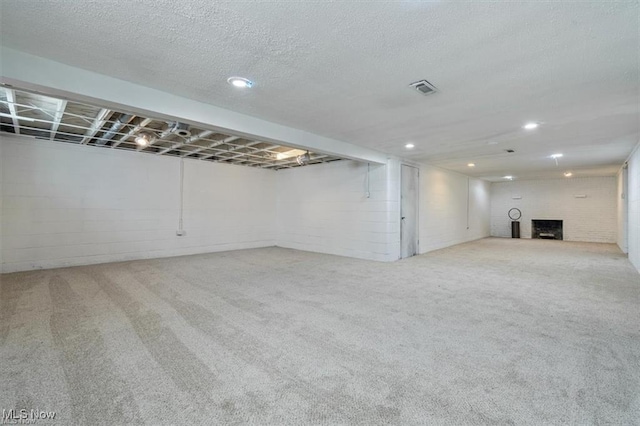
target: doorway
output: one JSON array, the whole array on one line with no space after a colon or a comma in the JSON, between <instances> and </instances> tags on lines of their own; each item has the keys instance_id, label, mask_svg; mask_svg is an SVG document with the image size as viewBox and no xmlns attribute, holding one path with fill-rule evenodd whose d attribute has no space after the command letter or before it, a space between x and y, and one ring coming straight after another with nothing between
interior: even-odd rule
<instances>
[{"instance_id":1,"label":"doorway","mask_svg":"<svg viewBox=\"0 0 640 426\"><path fill-rule=\"evenodd\" d=\"M418 254L418 214L419 210L418 203L419 173L418 168L402 164L401 169L401 234L401 258L407 258Z\"/></svg>"}]
</instances>

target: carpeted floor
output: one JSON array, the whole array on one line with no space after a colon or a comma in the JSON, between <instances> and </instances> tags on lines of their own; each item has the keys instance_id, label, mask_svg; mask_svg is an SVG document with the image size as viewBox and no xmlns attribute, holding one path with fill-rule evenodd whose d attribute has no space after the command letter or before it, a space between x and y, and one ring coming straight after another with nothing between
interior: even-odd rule
<instances>
[{"instance_id":1,"label":"carpeted floor","mask_svg":"<svg viewBox=\"0 0 640 426\"><path fill-rule=\"evenodd\" d=\"M276 248L250 250L2 275L0 292L0 409L34 409L56 411L56 422L42 420L36 424L118 425L123 424L243 424L266 425L301 424L433 424L437 425L514 424L640 424L640 276L614 245L531 240L485 239L394 263L379 263Z\"/></svg>"}]
</instances>

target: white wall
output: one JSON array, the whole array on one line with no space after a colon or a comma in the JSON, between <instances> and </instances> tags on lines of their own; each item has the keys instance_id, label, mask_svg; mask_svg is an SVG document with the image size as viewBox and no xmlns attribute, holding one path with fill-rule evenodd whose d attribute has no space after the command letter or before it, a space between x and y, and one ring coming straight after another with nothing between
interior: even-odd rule
<instances>
[{"instance_id":1,"label":"white wall","mask_svg":"<svg viewBox=\"0 0 640 426\"><path fill-rule=\"evenodd\" d=\"M351 161L340 161L324 164L277 171L278 193L277 214L278 246L297 249L383 261L397 260L400 246L396 242L398 235L399 221L397 192L390 189L399 182L392 176L397 168L397 162L390 162L386 165L371 165L369 175L369 198L367 198L367 164Z\"/></svg>"},{"instance_id":2,"label":"white wall","mask_svg":"<svg viewBox=\"0 0 640 426\"><path fill-rule=\"evenodd\" d=\"M370 166L370 198L366 197L367 164L351 162L339 162L278 172L278 246L377 260L390 261L397 260L400 256L400 161L392 159L384 166ZM419 236L421 253L489 236L490 198L490 183L423 164L417 166L420 170L420 203ZM467 202L469 198L469 229L467 229Z\"/></svg>"},{"instance_id":3,"label":"white wall","mask_svg":"<svg viewBox=\"0 0 640 426\"><path fill-rule=\"evenodd\" d=\"M521 238L531 238L531 219L540 219L563 220L563 235L565 240L576 241L615 243L617 239L617 227L616 198L617 186L615 177L593 177L589 178L574 178L539 180L528 180L493 183L491 187L491 235L499 237L511 237L511 227L508 212L513 206L522 210L521 227ZM586 195L586 198L576 198L575 195ZM522 199L512 199L518 196Z\"/></svg>"},{"instance_id":4,"label":"white wall","mask_svg":"<svg viewBox=\"0 0 640 426\"><path fill-rule=\"evenodd\" d=\"M275 245L275 224L276 175L272 171L184 160L184 227L188 235L177 237L180 194L180 160L176 158L59 143L2 135L0 139L2 171L2 272L209 252Z\"/></svg>"},{"instance_id":5,"label":"white wall","mask_svg":"<svg viewBox=\"0 0 640 426\"><path fill-rule=\"evenodd\" d=\"M177 237L180 197L180 160L176 158L51 142L3 135L0 139L2 176L1 243L3 272L209 252L276 245L298 249L383 261L398 260L400 253L400 161L392 159L385 165L368 165L350 160L278 171L273 171L190 160L184 160L184 237ZM489 183L426 165L420 165L420 253L487 236L489 232ZM467 226L467 197L469 201L469 230Z\"/></svg>"},{"instance_id":6,"label":"white wall","mask_svg":"<svg viewBox=\"0 0 640 426\"><path fill-rule=\"evenodd\" d=\"M486 237L490 235L490 183L479 179L472 178L453 172L422 164L420 168L420 239L420 253L424 253L453 245Z\"/></svg>"},{"instance_id":7,"label":"white wall","mask_svg":"<svg viewBox=\"0 0 640 426\"><path fill-rule=\"evenodd\" d=\"M628 248L629 258L633 265L640 271L640 144L638 144L628 160Z\"/></svg>"},{"instance_id":8,"label":"white wall","mask_svg":"<svg viewBox=\"0 0 640 426\"><path fill-rule=\"evenodd\" d=\"M617 213L617 244L623 253L628 253L628 231L627 227L628 207L627 169L623 168L618 173L616 177L616 193L617 203L616 207Z\"/></svg>"}]
</instances>

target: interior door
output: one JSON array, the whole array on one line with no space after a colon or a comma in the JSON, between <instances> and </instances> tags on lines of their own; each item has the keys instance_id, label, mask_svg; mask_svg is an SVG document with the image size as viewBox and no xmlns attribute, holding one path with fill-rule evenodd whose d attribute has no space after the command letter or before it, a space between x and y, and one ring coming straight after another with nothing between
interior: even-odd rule
<instances>
[{"instance_id":1,"label":"interior door","mask_svg":"<svg viewBox=\"0 0 640 426\"><path fill-rule=\"evenodd\" d=\"M405 258L413 256L418 253L418 200L419 178L419 168L403 165L401 167L401 257Z\"/></svg>"}]
</instances>

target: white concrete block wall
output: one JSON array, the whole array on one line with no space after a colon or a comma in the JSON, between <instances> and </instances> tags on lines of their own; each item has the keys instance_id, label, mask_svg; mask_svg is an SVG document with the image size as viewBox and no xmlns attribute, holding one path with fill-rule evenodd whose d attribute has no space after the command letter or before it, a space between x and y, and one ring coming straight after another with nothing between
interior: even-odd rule
<instances>
[{"instance_id":1,"label":"white concrete block wall","mask_svg":"<svg viewBox=\"0 0 640 426\"><path fill-rule=\"evenodd\" d=\"M397 260L399 247L396 243L399 225L397 192L389 187L389 182L394 182L392 176L397 168L397 164L371 165L369 175L369 198L367 198L367 164L353 161L340 161L325 164L277 171L278 202L277 209L278 246L310 251L383 261Z\"/></svg>"},{"instance_id":2,"label":"white concrete block wall","mask_svg":"<svg viewBox=\"0 0 640 426\"><path fill-rule=\"evenodd\" d=\"M628 235L627 224L628 206L627 199L628 201L627 186L625 181L627 178L627 174L625 169L621 169L616 176L616 195L617 203L616 201L617 219L617 244L623 253L628 253L628 248L627 243Z\"/></svg>"},{"instance_id":3,"label":"white concrete block wall","mask_svg":"<svg viewBox=\"0 0 640 426\"><path fill-rule=\"evenodd\" d=\"M640 143L634 151L628 160L628 251L629 259L640 273Z\"/></svg>"},{"instance_id":4,"label":"white concrete block wall","mask_svg":"<svg viewBox=\"0 0 640 426\"><path fill-rule=\"evenodd\" d=\"M419 228L420 254L457 244L490 236L490 183L479 179L472 178L453 172L422 164L420 168L420 217Z\"/></svg>"},{"instance_id":5,"label":"white concrete block wall","mask_svg":"<svg viewBox=\"0 0 640 426\"><path fill-rule=\"evenodd\" d=\"M563 235L565 240L572 241L615 243L617 239L617 229L616 194L617 190L616 177L611 177L597 177L515 181L492 183L491 188L491 235L499 237L511 237L511 227L508 212L511 207L518 207L522 212L521 225L521 238L531 238L531 219L540 219L563 220ZM576 195L586 195L586 198L576 198Z\"/></svg>"},{"instance_id":6,"label":"white concrete block wall","mask_svg":"<svg viewBox=\"0 0 640 426\"><path fill-rule=\"evenodd\" d=\"M180 159L58 143L3 135L0 139L2 147L2 252L3 272L168 256L274 245L275 192L275 172L184 160L184 228L187 232L186 237L178 237Z\"/></svg>"},{"instance_id":7,"label":"white concrete block wall","mask_svg":"<svg viewBox=\"0 0 640 426\"><path fill-rule=\"evenodd\" d=\"M2 172L2 262L3 272L209 252L273 245L382 261L395 261L400 255L400 161L390 159L386 165L371 165L367 192L367 163L344 161L274 172L266 170L188 160L184 160L184 227L187 236L176 237L180 202L180 159L50 142L4 135L0 137ZM422 164L420 202L420 253L483 237L488 235L489 183ZM467 226L467 184L469 188L469 230Z\"/></svg>"},{"instance_id":8,"label":"white concrete block wall","mask_svg":"<svg viewBox=\"0 0 640 426\"><path fill-rule=\"evenodd\" d=\"M198 253L245 248L274 246L276 241L275 215L276 211L276 171L191 160L184 160L184 228L188 233L177 240L182 253Z\"/></svg>"}]
</instances>

